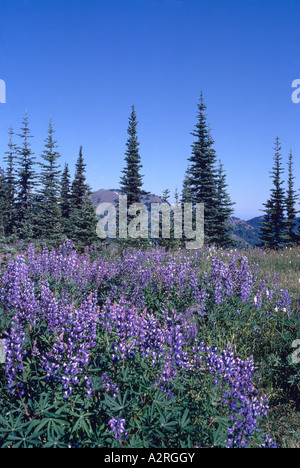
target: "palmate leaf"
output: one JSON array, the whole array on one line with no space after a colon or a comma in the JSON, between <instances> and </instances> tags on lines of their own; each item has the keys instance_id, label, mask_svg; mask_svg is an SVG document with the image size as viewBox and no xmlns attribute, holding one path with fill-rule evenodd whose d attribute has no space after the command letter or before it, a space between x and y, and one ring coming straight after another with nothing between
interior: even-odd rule
<instances>
[{"instance_id":1,"label":"palmate leaf","mask_svg":"<svg viewBox=\"0 0 300 468\"><path fill-rule=\"evenodd\" d=\"M79 413L70 412L72 413L69 413L77 419L73 426L72 430L72 434L77 433L81 430L87 435L90 436L93 432L93 431L90 420L90 416L93 416L93 413L89 412L85 412L82 410L80 410Z\"/></svg>"},{"instance_id":2,"label":"palmate leaf","mask_svg":"<svg viewBox=\"0 0 300 468\"><path fill-rule=\"evenodd\" d=\"M35 421L32 422L29 427L30 429L34 429L33 434L34 435L39 436L44 435L45 431L46 427L48 435L53 428L57 435L61 436L64 434L65 430L66 427L70 426L70 422L67 421L63 419L53 416L51 417L46 417L41 420Z\"/></svg>"},{"instance_id":3,"label":"palmate leaf","mask_svg":"<svg viewBox=\"0 0 300 468\"><path fill-rule=\"evenodd\" d=\"M26 432L22 430L16 434L12 434L8 435L6 443L8 446L12 446L14 448L28 448L40 445L42 441L32 434L31 433L31 432L29 428Z\"/></svg>"},{"instance_id":4,"label":"palmate leaf","mask_svg":"<svg viewBox=\"0 0 300 468\"><path fill-rule=\"evenodd\" d=\"M213 445L216 447L224 447L226 444L228 437L228 428L230 427L230 423L227 417L216 416L214 420L217 425L218 423L218 427L214 430L213 435Z\"/></svg>"},{"instance_id":5,"label":"palmate leaf","mask_svg":"<svg viewBox=\"0 0 300 468\"><path fill-rule=\"evenodd\" d=\"M14 412L9 412L6 419L2 416L0 416L0 434L8 434L15 433L23 429L28 426L28 422L23 422L22 419L23 415L19 413L18 413L17 417L14 417Z\"/></svg>"}]
</instances>

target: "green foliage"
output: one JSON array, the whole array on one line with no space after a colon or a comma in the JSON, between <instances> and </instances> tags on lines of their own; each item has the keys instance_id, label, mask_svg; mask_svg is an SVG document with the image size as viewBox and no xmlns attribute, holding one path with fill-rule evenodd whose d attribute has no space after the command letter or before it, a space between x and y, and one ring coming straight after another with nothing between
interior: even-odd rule
<instances>
[{"instance_id":1,"label":"green foliage","mask_svg":"<svg viewBox=\"0 0 300 468\"><path fill-rule=\"evenodd\" d=\"M283 186L282 174L284 171L282 165L281 147L279 138L277 137L275 141L275 145L274 149L275 153L274 158L274 165L271 173L273 184L269 200L264 204L265 208L265 216L261 228L260 237L262 245L267 248L280 249L285 243L285 231L286 227L285 218L285 194Z\"/></svg>"},{"instance_id":2,"label":"green foliage","mask_svg":"<svg viewBox=\"0 0 300 468\"><path fill-rule=\"evenodd\" d=\"M35 217L36 223L37 238L50 239L58 244L62 241L62 215L59 202L60 188L60 169L58 162L60 155L56 150L57 146L56 141L54 141L54 130L51 118L49 125L48 136L45 142L45 149L42 155L43 162L39 164L41 168L41 172L39 176L41 189L39 190L38 214L36 218Z\"/></svg>"},{"instance_id":3,"label":"green foliage","mask_svg":"<svg viewBox=\"0 0 300 468\"><path fill-rule=\"evenodd\" d=\"M127 132L129 136L126 143L127 149L125 153L125 162L126 164L122 172L120 183L121 189L127 197L128 206L139 201L139 196L145 193L142 189L143 184L142 180L143 176L139 173L142 167L140 154L139 153L139 144L137 134L137 118L134 105L132 107L132 111L129 120L129 124Z\"/></svg>"}]
</instances>

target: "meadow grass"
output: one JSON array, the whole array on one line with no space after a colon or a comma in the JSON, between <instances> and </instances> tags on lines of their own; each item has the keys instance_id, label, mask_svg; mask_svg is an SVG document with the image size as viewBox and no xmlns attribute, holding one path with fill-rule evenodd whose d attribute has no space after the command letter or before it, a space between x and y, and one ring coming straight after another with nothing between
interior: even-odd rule
<instances>
[{"instance_id":1,"label":"meadow grass","mask_svg":"<svg viewBox=\"0 0 300 468\"><path fill-rule=\"evenodd\" d=\"M253 249L243 250L206 247L198 251L188 251L179 247L168 251L156 246L129 246L124 245L96 246L78 254L68 241L56 251L44 250L31 246L19 257L13 254L2 258L1 289L0 337L6 337L7 366L0 368L0 423L0 445L8 447L55 446L123 446L130 447L261 446L267 433L281 447L300 447L300 365L291 359L292 343L300 337L299 319L300 275L299 267L300 247L275 252ZM266 403L271 410L264 415Z\"/></svg>"}]
</instances>

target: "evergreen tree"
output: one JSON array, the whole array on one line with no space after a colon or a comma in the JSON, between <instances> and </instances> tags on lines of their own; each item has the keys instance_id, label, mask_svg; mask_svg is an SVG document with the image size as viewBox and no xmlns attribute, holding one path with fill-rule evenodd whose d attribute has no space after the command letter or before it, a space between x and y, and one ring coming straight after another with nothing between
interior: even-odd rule
<instances>
[{"instance_id":1,"label":"evergreen tree","mask_svg":"<svg viewBox=\"0 0 300 468\"><path fill-rule=\"evenodd\" d=\"M7 234L10 235L13 233L14 224L15 220L15 205L16 183L15 164L17 152L17 145L13 143L13 137L14 133L12 125L9 130L9 141L8 146L9 150L5 153L4 160L6 163L5 177L7 190L7 207L8 211L7 230Z\"/></svg>"},{"instance_id":2,"label":"evergreen tree","mask_svg":"<svg viewBox=\"0 0 300 468\"><path fill-rule=\"evenodd\" d=\"M129 120L129 124L127 132L129 136L126 144L127 148L125 155L126 166L122 171L123 176L121 176L120 185L122 191L127 197L128 206L139 201L139 196L146 193L146 192L142 190L143 184L142 180L143 176L139 173L142 167L140 154L139 153L139 144L137 136L137 124L138 124L134 105L132 107L132 111Z\"/></svg>"},{"instance_id":3,"label":"evergreen tree","mask_svg":"<svg viewBox=\"0 0 300 468\"><path fill-rule=\"evenodd\" d=\"M30 138L32 138L29 127L27 111L23 121L23 126L21 129L22 133L19 135L22 140L22 144L20 148L18 148L18 154L17 185L18 189L16 201L17 215L17 232L19 236L25 239L31 239L34 235L33 231L34 227L35 202L33 190L36 185L36 174L34 169L35 161L34 153L31 151Z\"/></svg>"},{"instance_id":4,"label":"evergreen tree","mask_svg":"<svg viewBox=\"0 0 300 468\"><path fill-rule=\"evenodd\" d=\"M162 201L166 203L169 203L170 195L170 191L169 189L165 189L163 192L162 196L161 197Z\"/></svg>"},{"instance_id":5,"label":"evergreen tree","mask_svg":"<svg viewBox=\"0 0 300 468\"><path fill-rule=\"evenodd\" d=\"M76 163L75 170L75 176L71 188L71 203L72 209L80 209L83 204L83 202L86 192L87 188L86 183L86 175L85 177L86 165L83 159L83 149L80 145L79 155Z\"/></svg>"},{"instance_id":6,"label":"evergreen tree","mask_svg":"<svg viewBox=\"0 0 300 468\"><path fill-rule=\"evenodd\" d=\"M6 235L7 237L7 232L9 224L9 194L7 181L5 175L4 171L0 166L0 237L4 242Z\"/></svg>"},{"instance_id":7,"label":"evergreen tree","mask_svg":"<svg viewBox=\"0 0 300 468\"><path fill-rule=\"evenodd\" d=\"M216 242L218 245L226 248L234 245L234 242L231 236L231 229L229 225L229 221L234 211L232 207L235 203L232 203L229 195L227 191L228 186L226 182L226 176L223 167L223 165L220 160L219 164L217 184L217 201L216 199L217 215L216 219L217 221L217 235Z\"/></svg>"},{"instance_id":8,"label":"evergreen tree","mask_svg":"<svg viewBox=\"0 0 300 468\"><path fill-rule=\"evenodd\" d=\"M205 240L209 243L215 243L218 237L217 230L217 211L216 207L217 189L216 162L216 154L213 148L214 141L212 140L207 123L207 118L205 112L207 107L204 103L203 95L201 92L200 102L198 105L198 121L192 134L196 139L192 146L192 154L189 159L190 164L189 175L189 187L192 193L192 201L194 204L199 203L203 203L205 212Z\"/></svg>"},{"instance_id":9,"label":"evergreen tree","mask_svg":"<svg viewBox=\"0 0 300 468\"><path fill-rule=\"evenodd\" d=\"M99 221L96 215L95 208L90 197L90 192L87 190L83 198L82 207L73 209L70 221L70 239L74 240L78 245L82 247L96 243L99 240L97 236L96 231L97 222Z\"/></svg>"},{"instance_id":10,"label":"evergreen tree","mask_svg":"<svg viewBox=\"0 0 300 468\"><path fill-rule=\"evenodd\" d=\"M294 182L295 178L293 174L293 156L292 151L290 151L288 165L288 186L286 200L286 211L287 215L286 224L286 231L285 235L286 239L286 244L290 246L296 243L298 239L298 234L297 236L296 229L297 223L296 218L297 212L296 208L296 204L299 198L298 194L294 188Z\"/></svg>"},{"instance_id":11,"label":"evergreen tree","mask_svg":"<svg viewBox=\"0 0 300 468\"><path fill-rule=\"evenodd\" d=\"M179 203L179 195L177 187L176 186L174 193L174 197L175 203Z\"/></svg>"},{"instance_id":12,"label":"evergreen tree","mask_svg":"<svg viewBox=\"0 0 300 468\"><path fill-rule=\"evenodd\" d=\"M183 183L181 195L181 203L192 203L193 199L193 195L191 187L190 168L188 165Z\"/></svg>"},{"instance_id":13,"label":"evergreen tree","mask_svg":"<svg viewBox=\"0 0 300 468\"><path fill-rule=\"evenodd\" d=\"M62 231L68 238L70 235L70 225L71 203L70 180L70 176L69 171L68 164L66 164L61 178L61 192L60 196L61 202L62 229Z\"/></svg>"},{"instance_id":14,"label":"evergreen tree","mask_svg":"<svg viewBox=\"0 0 300 468\"><path fill-rule=\"evenodd\" d=\"M85 171L86 165L84 162L83 155L82 146L80 147L79 156L76 165L74 180L71 187L71 207L69 221L67 224L67 229L69 230L68 237L81 246L90 245L98 240L96 233L96 227L98 220L93 204L90 197L91 191L89 187L86 183Z\"/></svg>"},{"instance_id":15,"label":"evergreen tree","mask_svg":"<svg viewBox=\"0 0 300 468\"><path fill-rule=\"evenodd\" d=\"M271 177L273 182L273 187L271 190L270 199L264 204L265 208L265 214L263 222L261 223L260 238L262 246L273 249L279 249L285 244L285 230L286 226L285 221L285 192L283 186L284 182L282 179L282 174L284 171L282 164L281 147L279 138L277 137L275 141L275 145L274 150L275 152L273 169L271 173Z\"/></svg>"},{"instance_id":16,"label":"evergreen tree","mask_svg":"<svg viewBox=\"0 0 300 468\"><path fill-rule=\"evenodd\" d=\"M50 240L51 239L57 242L61 241L61 232L62 228L61 223L61 210L59 202L60 196L60 175L61 173L58 161L61 155L56 151L57 147L57 143L54 139L54 131L52 123L52 119L50 119L48 134L48 136L45 142L45 149L41 156L43 161L39 165L41 166L40 179L40 185L41 187L39 192L40 206L38 217L38 229L39 237Z\"/></svg>"}]
</instances>

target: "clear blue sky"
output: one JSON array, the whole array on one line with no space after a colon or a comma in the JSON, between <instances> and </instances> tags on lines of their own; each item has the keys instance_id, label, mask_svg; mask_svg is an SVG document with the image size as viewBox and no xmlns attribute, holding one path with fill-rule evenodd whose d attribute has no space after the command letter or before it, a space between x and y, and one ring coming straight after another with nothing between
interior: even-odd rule
<instances>
[{"instance_id":1,"label":"clear blue sky","mask_svg":"<svg viewBox=\"0 0 300 468\"><path fill-rule=\"evenodd\" d=\"M300 105L292 102L292 81L300 77L300 4L299 0L17 0L0 0L0 79L5 80L7 89L6 104L0 104L0 157L6 150L10 123L18 133L27 108L32 135L32 147L37 156L42 152L49 121L52 116L63 164L68 161L72 174L81 144L87 168L87 180L93 190L119 187L120 172L123 167L129 114L134 103L139 123L138 132L143 168L145 189L159 195L166 187L173 193L176 187L180 192L193 138L190 134L196 123L197 106L202 89L218 158L223 162L236 215L246 220L259 215L271 187L269 175L273 162L275 136L280 138L285 167L291 147L295 158L296 187L300 187Z\"/></svg>"}]
</instances>

